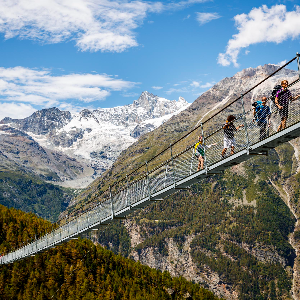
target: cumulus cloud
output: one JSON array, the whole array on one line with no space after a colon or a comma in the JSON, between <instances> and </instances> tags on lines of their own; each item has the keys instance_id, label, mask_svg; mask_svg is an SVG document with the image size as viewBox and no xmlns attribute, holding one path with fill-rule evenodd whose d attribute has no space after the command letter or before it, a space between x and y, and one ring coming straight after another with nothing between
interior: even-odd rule
<instances>
[{"instance_id":1,"label":"cumulus cloud","mask_svg":"<svg viewBox=\"0 0 300 300\"><path fill-rule=\"evenodd\" d=\"M86 103L105 99L113 91L123 91L133 87L135 83L115 78L105 74L73 74L58 76L53 76L49 70L36 70L20 67L13 68L0 68L0 100L7 101L29 103L33 105L42 105L46 107L57 105L62 101L71 100L78 100Z\"/></svg>"},{"instance_id":2,"label":"cumulus cloud","mask_svg":"<svg viewBox=\"0 0 300 300\"><path fill-rule=\"evenodd\" d=\"M220 53L218 57L218 63L224 66L228 66L232 63L236 66L238 66L237 59L241 49L257 43L267 42L280 43L288 39L297 39L300 35L300 7L296 5L294 11L287 11L286 6L284 5L276 5L269 8L264 4L261 8L253 8L248 15L244 14L236 15L234 18L238 33L232 36L234 37L228 41L225 53Z\"/></svg>"},{"instance_id":3,"label":"cumulus cloud","mask_svg":"<svg viewBox=\"0 0 300 300\"><path fill-rule=\"evenodd\" d=\"M121 52L131 47L137 46L138 44L134 30L140 26L149 13L158 13L172 9L181 9L196 3L201 3L207 0L191 0L181 1L176 3L172 2L167 4L160 2L109 0L53 0L41 1L33 0L0 0L0 32L3 33L6 39L17 37L24 39L38 40L44 43L56 43L68 40L74 40L78 48L83 51L106 51Z\"/></svg>"},{"instance_id":4,"label":"cumulus cloud","mask_svg":"<svg viewBox=\"0 0 300 300\"><path fill-rule=\"evenodd\" d=\"M198 88L200 86L200 82L194 81L189 85L195 88Z\"/></svg>"},{"instance_id":5,"label":"cumulus cloud","mask_svg":"<svg viewBox=\"0 0 300 300\"><path fill-rule=\"evenodd\" d=\"M158 86L153 86L151 87L155 90L159 90L163 88L164 87Z\"/></svg>"},{"instance_id":6,"label":"cumulus cloud","mask_svg":"<svg viewBox=\"0 0 300 300\"><path fill-rule=\"evenodd\" d=\"M286 64L287 62L287 60L284 60L278 63L277 64L277 65L282 66Z\"/></svg>"},{"instance_id":7,"label":"cumulus cloud","mask_svg":"<svg viewBox=\"0 0 300 300\"><path fill-rule=\"evenodd\" d=\"M203 13L197 12L197 20L200 24L201 25L202 25L211 21L217 19L221 17L218 13Z\"/></svg>"},{"instance_id":8,"label":"cumulus cloud","mask_svg":"<svg viewBox=\"0 0 300 300\"><path fill-rule=\"evenodd\" d=\"M19 118L23 118L27 117L36 111L30 104L18 103L0 103L0 119L1 121L4 117Z\"/></svg>"}]
</instances>

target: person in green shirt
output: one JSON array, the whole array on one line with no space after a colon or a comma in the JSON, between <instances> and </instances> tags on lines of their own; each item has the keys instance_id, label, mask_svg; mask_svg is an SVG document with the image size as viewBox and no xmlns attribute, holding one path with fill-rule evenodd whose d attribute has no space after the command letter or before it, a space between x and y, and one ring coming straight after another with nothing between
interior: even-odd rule
<instances>
[{"instance_id":1,"label":"person in green shirt","mask_svg":"<svg viewBox=\"0 0 300 300\"><path fill-rule=\"evenodd\" d=\"M204 164L205 148L210 148L212 146L216 145L216 143L214 144L208 145L208 146L203 144L203 136L198 136L198 143L195 144L195 155L198 159L198 166L197 171L199 171L203 169L204 168Z\"/></svg>"}]
</instances>

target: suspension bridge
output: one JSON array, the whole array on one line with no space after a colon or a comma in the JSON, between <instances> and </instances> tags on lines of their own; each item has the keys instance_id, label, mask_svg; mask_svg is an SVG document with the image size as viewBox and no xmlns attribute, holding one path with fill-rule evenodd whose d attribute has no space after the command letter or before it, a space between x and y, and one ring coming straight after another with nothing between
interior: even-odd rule
<instances>
[{"instance_id":1,"label":"suspension bridge","mask_svg":"<svg viewBox=\"0 0 300 300\"><path fill-rule=\"evenodd\" d=\"M284 68L292 63L296 69L294 78L289 78L289 89L293 96L300 95L300 54L298 54L284 65L222 108L185 135L138 168L105 190L98 190L98 202L93 207L47 234L5 255L0 258L0 264L8 264L47 250L93 230L98 230L101 226L106 225L116 219L123 219L133 211L144 207L156 201L162 201L165 197L188 187L206 177L221 173L227 168L238 164L248 159L253 155L267 155L269 150L300 136L300 99L293 101L289 99L288 116L285 129L277 132L278 126L282 121L277 107L272 100L271 94L273 86L285 79ZM260 135L260 129L254 117L252 104L253 100L260 100L262 96L269 96L267 104L271 110L270 123L266 136L262 139ZM234 154L221 155L223 147L224 133L223 126L227 117L232 114L236 117L234 124L241 127L235 134L236 144ZM198 135L203 135L204 155L203 169L198 170L198 160L195 155L195 143ZM270 95L265 95L267 87Z\"/></svg>"}]
</instances>

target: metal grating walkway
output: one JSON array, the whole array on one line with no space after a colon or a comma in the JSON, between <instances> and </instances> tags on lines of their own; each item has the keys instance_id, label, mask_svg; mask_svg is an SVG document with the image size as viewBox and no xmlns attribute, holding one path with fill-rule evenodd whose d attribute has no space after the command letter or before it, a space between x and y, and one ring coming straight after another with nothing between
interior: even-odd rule
<instances>
[{"instance_id":1,"label":"metal grating walkway","mask_svg":"<svg viewBox=\"0 0 300 300\"><path fill-rule=\"evenodd\" d=\"M98 204L67 223L54 230L50 233L0 258L0 264L8 264L43 251L61 244L91 230L97 230L100 226L109 224L115 219L123 218L134 210L145 207L154 201L161 201L165 197L191 185L208 176L221 173L228 167L241 163L256 154L267 154L268 150L288 141L300 136L300 97L294 101L289 101L289 114L285 130L276 131L281 120L277 106L269 99L268 104L271 112L270 123L264 139L260 139L260 128L253 116L253 110L251 104L254 100L260 100L262 96L270 97L273 86L285 78L284 67L295 61L297 62L298 73L293 78L289 78L289 89L293 96L300 95L300 69L299 54L279 69L223 108L219 112L212 116L140 167L106 190L98 190ZM227 150L228 154L223 158L221 154L223 147L224 131L222 127L226 119L231 113L236 117L235 126L243 125L235 134L236 145L234 154L229 155L230 149ZM200 133L204 138L203 144L211 147L204 147L204 169L197 171L198 160L195 156L194 151L195 142ZM267 86L270 90L269 95L263 94Z\"/></svg>"}]
</instances>

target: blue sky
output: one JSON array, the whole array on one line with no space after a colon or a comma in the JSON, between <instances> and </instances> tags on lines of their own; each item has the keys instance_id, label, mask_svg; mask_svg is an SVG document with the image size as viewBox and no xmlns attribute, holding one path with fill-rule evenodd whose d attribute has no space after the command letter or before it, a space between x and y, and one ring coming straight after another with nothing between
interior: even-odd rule
<instances>
[{"instance_id":1,"label":"blue sky","mask_svg":"<svg viewBox=\"0 0 300 300\"><path fill-rule=\"evenodd\" d=\"M0 119L6 116L21 118L28 116L36 110L55 106L63 110L78 111L84 108L110 107L132 103L145 90L162 97L172 100L182 95L188 102L192 102L215 83L245 68L258 66L266 63L279 64L294 57L296 52L300 52L300 5L298 1L216 1L196 0L170 1L59 0L16 0L12 1L0 0Z\"/></svg>"}]
</instances>

